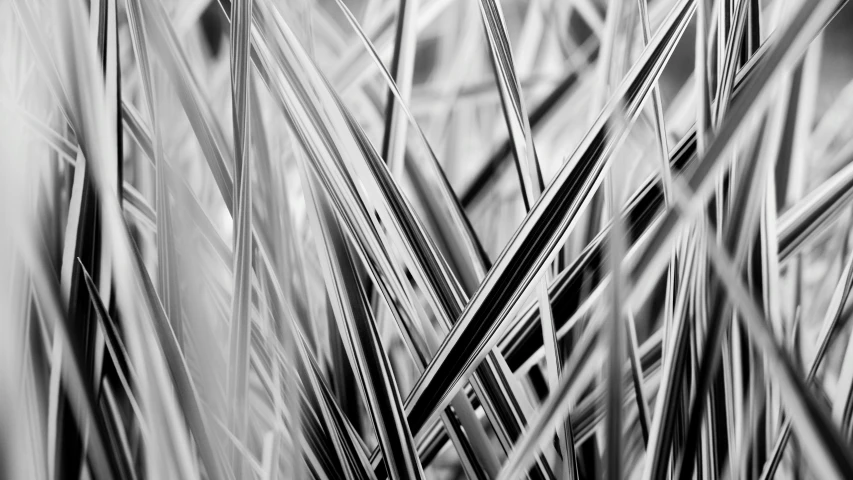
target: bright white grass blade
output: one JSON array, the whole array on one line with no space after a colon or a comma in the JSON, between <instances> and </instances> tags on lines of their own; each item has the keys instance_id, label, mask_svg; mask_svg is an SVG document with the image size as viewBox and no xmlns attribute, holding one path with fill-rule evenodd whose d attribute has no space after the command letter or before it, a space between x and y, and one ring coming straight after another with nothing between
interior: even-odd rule
<instances>
[{"instance_id":1,"label":"bright white grass blade","mask_svg":"<svg viewBox=\"0 0 853 480\"><path fill-rule=\"evenodd\" d=\"M396 86L402 97L403 103L407 102L411 96L412 84L414 72L414 60L417 42L415 24L419 0L400 0L397 18L397 25L395 46L391 64L391 70ZM403 114L401 104L395 101L396 94L392 92L387 96L386 117L386 122L382 148L382 155L395 178L402 179L406 148L406 137L408 124L407 119Z\"/></svg>"},{"instance_id":2,"label":"bright white grass blade","mask_svg":"<svg viewBox=\"0 0 853 480\"><path fill-rule=\"evenodd\" d=\"M233 124L235 152L235 194L233 200L234 243L233 292L231 308L231 322L229 340L229 360L228 383L230 404L229 427L239 442L247 440L247 400L250 371L249 366L249 331L251 323L252 261L252 195L250 141L249 59L252 0L232 0L231 48L230 52ZM238 478L245 475L240 458L235 456L234 472Z\"/></svg>"},{"instance_id":3,"label":"bright white grass blade","mask_svg":"<svg viewBox=\"0 0 853 480\"><path fill-rule=\"evenodd\" d=\"M106 13L103 25L99 25L99 37L103 36L101 56L105 80L105 96L107 101L108 115L109 122L112 123L117 139L115 151L117 160L112 164L114 183L114 187L117 191L117 195L121 204L123 198L122 187L124 181L123 154L123 138L119 138L122 129L120 104L121 100L121 75L118 15L116 0L107 0L103 2ZM112 280L108 272L109 264L102 266L102 270L107 271L101 276L110 294ZM109 250L104 257L109 258Z\"/></svg>"},{"instance_id":4,"label":"bright white grass blade","mask_svg":"<svg viewBox=\"0 0 853 480\"><path fill-rule=\"evenodd\" d=\"M802 198L807 187L808 169L807 160L808 152L821 152L820 148L815 148L811 140L813 135L818 132L815 122L815 113L820 87L820 73L823 66L823 51L825 47L825 34L820 34L809 48L800 66L795 73L798 80L798 87L796 95L792 95L791 108L795 108L796 114L791 119L793 133L787 143L789 151L786 156L786 177L787 181L779 185L781 191L777 203L781 207L794 204ZM843 122L835 128L843 128Z\"/></svg>"}]
</instances>

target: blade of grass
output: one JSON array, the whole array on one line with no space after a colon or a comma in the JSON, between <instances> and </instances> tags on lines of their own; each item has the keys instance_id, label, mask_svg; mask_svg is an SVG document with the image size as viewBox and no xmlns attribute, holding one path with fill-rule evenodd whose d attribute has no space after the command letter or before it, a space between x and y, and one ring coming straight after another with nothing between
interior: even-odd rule
<instances>
[{"instance_id":1,"label":"blade of grass","mask_svg":"<svg viewBox=\"0 0 853 480\"><path fill-rule=\"evenodd\" d=\"M615 104L610 104L574 155L568 161L531 211L468 305L416 386L407 403L413 431L417 431L436 409L443 405L449 393L453 393L482 357L497 340L495 334L515 307L523 290L528 287L538 271L555 252L560 240L576 222L576 214L589 200L589 193L597 187L612 151L624 136L624 130L605 133L609 118L616 109ZM634 117L642 100L656 78L692 13L695 3L680 2L615 95L618 104L624 97L627 111ZM551 216L551 212L564 212L558 216Z\"/></svg>"},{"instance_id":2,"label":"blade of grass","mask_svg":"<svg viewBox=\"0 0 853 480\"><path fill-rule=\"evenodd\" d=\"M233 226L234 230L233 249L234 253L233 288L229 342L229 358L228 389L231 402L228 426L238 441L244 441L248 432L247 399L250 372L249 365L249 327L251 323L252 265L252 194L250 142L249 59L252 0L233 0L231 7L231 48L230 53L233 124L235 152L235 185ZM246 476L239 458L235 455L234 472L237 477Z\"/></svg>"}]
</instances>

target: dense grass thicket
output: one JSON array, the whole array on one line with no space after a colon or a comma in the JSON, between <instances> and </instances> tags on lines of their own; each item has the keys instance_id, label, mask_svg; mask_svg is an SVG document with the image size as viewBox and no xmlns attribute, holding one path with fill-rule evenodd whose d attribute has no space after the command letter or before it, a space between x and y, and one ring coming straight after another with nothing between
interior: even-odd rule
<instances>
[{"instance_id":1,"label":"dense grass thicket","mask_svg":"<svg viewBox=\"0 0 853 480\"><path fill-rule=\"evenodd\" d=\"M853 281L853 10L839 0L0 0L0 479L44 480L169 479L477 479L853 479L853 305L848 302Z\"/></svg>"}]
</instances>

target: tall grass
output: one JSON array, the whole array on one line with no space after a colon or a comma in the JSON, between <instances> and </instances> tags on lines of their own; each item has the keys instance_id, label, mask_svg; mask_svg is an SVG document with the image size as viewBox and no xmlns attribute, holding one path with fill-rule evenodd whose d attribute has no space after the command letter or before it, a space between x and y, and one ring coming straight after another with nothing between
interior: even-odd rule
<instances>
[{"instance_id":1,"label":"tall grass","mask_svg":"<svg viewBox=\"0 0 853 480\"><path fill-rule=\"evenodd\" d=\"M0 0L0 273L0 478L19 479L493 479L853 478L853 336L848 329L853 271L850 203L853 198L853 71L844 41L852 13L844 0L474 0L288 0Z\"/></svg>"}]
</instances>

